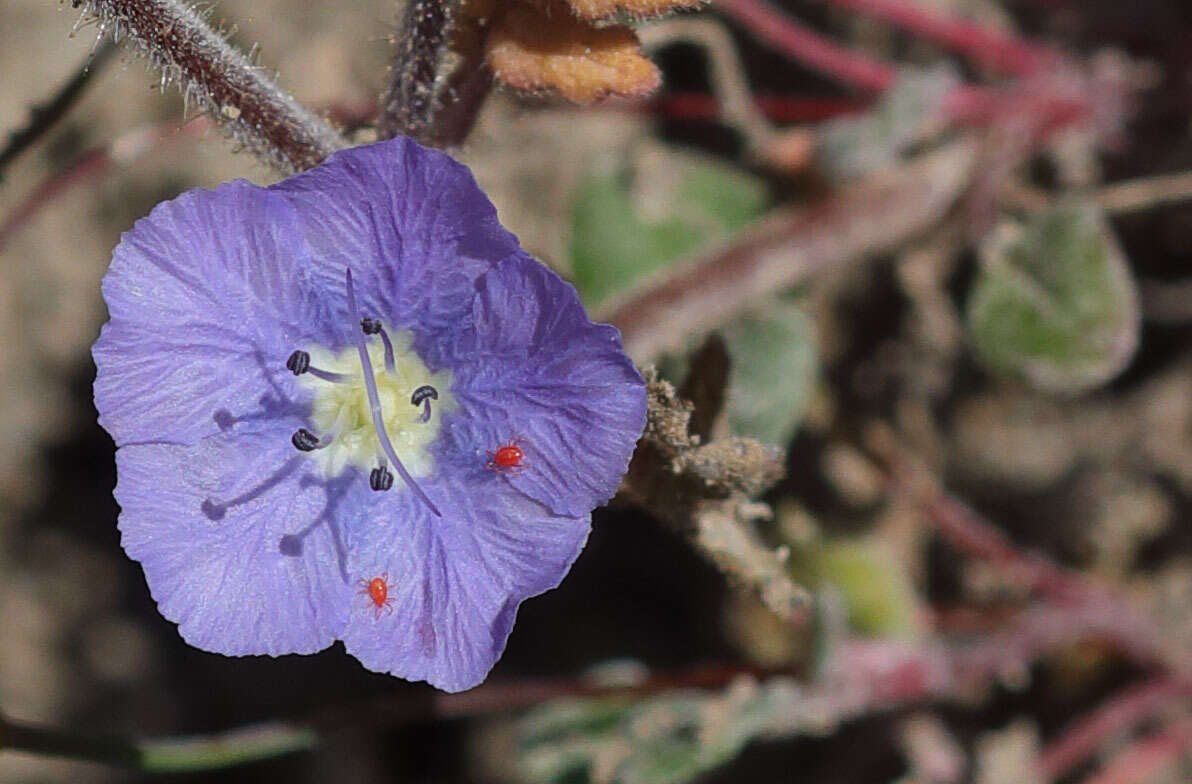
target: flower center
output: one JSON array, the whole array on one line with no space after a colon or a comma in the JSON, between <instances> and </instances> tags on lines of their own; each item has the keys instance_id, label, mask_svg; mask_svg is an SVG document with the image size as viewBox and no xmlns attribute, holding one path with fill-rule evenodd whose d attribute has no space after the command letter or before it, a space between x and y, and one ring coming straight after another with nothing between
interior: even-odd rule
<instances>
[{"instance_id":1,"label":"flower center","mask_svg":"<svg viewBox=\"0 0 1192 784\"><path fill-rule=\"evenodd\" d=\"M408 331L390 331L377 319L363 318L354 344L336 353L316 344L292 353L285 365L300 378L298 383L313 393L308 429L296 430L291 440L296 449L317 462L326 478L338 476L350 467L369 472L369 486L376 491L390 490L394 483L390 461L402 479L436 515L440 514L414 480L431 474L435 464L429 448L439 434L443 414L457 407L451 391L451 372L445 369L432 373L413 348L414 334ZM357 316L349 272L348 287L350 313Z\"/></svg>"}]
</instances>

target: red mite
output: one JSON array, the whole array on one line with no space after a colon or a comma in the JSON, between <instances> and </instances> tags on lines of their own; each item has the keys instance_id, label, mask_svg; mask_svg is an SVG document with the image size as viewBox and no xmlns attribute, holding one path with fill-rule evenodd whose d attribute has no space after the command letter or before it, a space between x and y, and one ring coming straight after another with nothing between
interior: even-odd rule
<instances>
[{"instance_id":1,"label":"red mite","mask_svg":"<svg viewBox=\"0 0 1192 784\"><path fill-rule=\"evenodd\" d=\"M489 453L490 459L487 465L489 469L501 472L515 471L524 467L524 452L519 445L521 439L515 439L510 442Z\"/></svg>"},{"instance_id":2,"label":"red mite","mask_svg":"<svg viewBox=\"0 0 1192 784\"><path fill-rule=\"evenodd\" d=\"M520 447L512 445L502 447L497 450L493 458L494 462L498 467L505 468L512 468L520 465L524 454Z\"/></svg>"},{"instance_id":3,"label":"red mite","mask_svg":"<svg viewBox=\"0 0 1192 784\"><path fill-rule=\"evenodd\" d=\"M368 581L360 580L361 589L360 593L367 595L374 606L377 617L384 611L392 611L392 604L394 600L388 596L388 576L375 577Z\"/></svg>"}]
</instances>

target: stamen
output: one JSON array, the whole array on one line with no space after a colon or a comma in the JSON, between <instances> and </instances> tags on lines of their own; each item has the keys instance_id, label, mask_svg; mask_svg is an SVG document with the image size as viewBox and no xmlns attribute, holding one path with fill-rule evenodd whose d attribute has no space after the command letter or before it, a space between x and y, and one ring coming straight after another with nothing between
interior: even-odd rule
<instances>
[{"instance_id":1,"label":"stamen","mask_svg":"<svg viewBox=\"0 0 1192 784\"><path fill-rule=\"evenodd\" d=\"M369 402L375 432L384 452L392 462L404 481L436 517L442 517L441 513L411 476L398 458L384 426L381 405L371 362L364 339L363 333L352 330L363 370L363 377ZM350 316L354 319L360 319L355 296L351 270L346 269L346 291Z\"/></svg>"},{"instance_id":2,"label":"stamen","mask_svg":"<svg viewBox=\"0 0 1192 784\"><path fill-rule=\"evenodd\" d=\"M312 451L319 447L319 438L305 428L299 428L292 436L291 441L293 446L300 451L307 452Z\"/></svg>"},{"instance_id":3,"label":"stamen","mask_svg":"<svg viewBox=\"0 0 1192 784\"><path fill-rule=\"evenodd\" d=\"M309 369L310 361L309 353L301 350L295 350L286 361L286 367L296 375L300 375Z\"/></svg>"},{"instance_id":4,"label":"stamen","mask_svg":"<svg viewBox=\"0 0 1192 784\"><path fill-rule=\"evenodd\" d=\"M305 428L301 428L292 435L291 442L298 451L308 452L326 448L337 438L346 425L347 411L341 410L331 429L321 437Z\"/></svg>"},{"instance_id":5,"label":"stamen","mask_svg":"<svg viewBox=\"0 0 1192 784\"><path fill-rule=\"evenodd\" d=\"M424 405L421 422L428 422L431 416L431 405L430 400L438 400L438 391L432 386L426 384L415 389L411 397L411 404L415 406Z\"/></svg>"},{"instance_id":6,"label":"stamen","mask_svg":"<svg viewBox=\"0 0 1192 784\"><path fill-rule=\"evenodd\" d=\"M393 474L384 466L380 466L371 470L369 480L370 488L375 491L387 491L392 487L394 480Z\"/></svg>"},{"instance_id":7,"label":"stamen","mask_svg":"<svg viewBox=\"0 0 1192 784\"><path fill-rule=\"evenodd\" d=\"M392 343L387 333L379 320L368 318L362 318L361 323L362 332L367 335L379 334L384 344L384 355L386 370L391 375L396 375L395 355Z\"/></svg>"},{"instance_id":8,"label":"stamen","mask_svg":"<svg viewBox=\"0 0 1192 784\"><path fill-rule=\"evenodd\" d=\"M348 383L352 381L351 377L347 375L319 369L310 365L310 356L308 352L300 350L295 350L286 361L286 367L296 376L309 372L316 377L326 381L337 383Z\"/></svg>"}]
</instances>

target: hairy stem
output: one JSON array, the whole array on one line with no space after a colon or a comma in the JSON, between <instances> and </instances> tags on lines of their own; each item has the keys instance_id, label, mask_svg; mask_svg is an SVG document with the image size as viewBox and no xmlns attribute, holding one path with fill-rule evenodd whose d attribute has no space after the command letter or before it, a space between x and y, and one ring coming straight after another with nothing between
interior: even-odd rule
<instances>
[{"instance_id":1,"label":"hairy stem","mask_svg":"<svg viewBox=\"0 0 1192 784\"><path fill-rule=\"evenodd\" d=\"M845 187L813 206L777 209L722 246L713 248L657 277L627 295L601 305L594 314L598 320L611 322L621 329L625 350L636 360L644 363L664 351L677 348L685 338L709 332L774 291L797 285L825 269L837 269L887 251L933 225L954 203L970 180L978 147L964 137L890 172L879 174Z\"/></svg>"},{"instance_id":2,"label":"hairy stem","mask_svg":"<svg viewBox=\"0 0 1192 784\"><path fill-rule=\"evenodd\" d=\"M492 76L484 64L483 39L486 32L486 20L475 18L465 13L463 0L408 0L400 23L389 88L383 102L380 132L383 139L405 134L426 145L441 147L458 145L465 139L491 86Z\"/></svg>"},{"instance_id":3,"label":"hairy stem","mask_svg":"<svg viewBox=\"0 0 1192 784\"><path fill-rule=\"evenodd\" d=\"M186 97L197 101L236 141L256 152L286 174L308 169L336 150L347 146L346 140L327 123L297 102L206 23L197 12L174 0L87 0L86 7L99 18L101 31L112 31L116 37L129 36L162 72L164 80L178 80Z\"/></svg>"}]
</instances>

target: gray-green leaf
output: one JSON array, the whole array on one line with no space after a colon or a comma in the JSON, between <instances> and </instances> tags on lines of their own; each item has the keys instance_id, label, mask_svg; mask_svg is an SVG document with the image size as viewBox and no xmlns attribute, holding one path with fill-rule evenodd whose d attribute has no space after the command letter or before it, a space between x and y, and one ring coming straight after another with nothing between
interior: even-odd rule
<instances>
[{"instance_id":1,"label":"gray-green leaf","mask_svg":"<svg viewBox=\"0 0 1192 784\"><path fill-rule=\"evenodd\" d=\"M786 445L793 436L807 409L818 373L818 358L813 321L792 301L786 298L777 300L762 310L742 316L725 327L722 332L732 362L726 407L729 424L734 434L749 435L771 444Z\"/></svg>"},{"instance_id":2,"label":"gray-green leaf","mask_svg":"<svg viewBox=\"0 0 1192 784\"><path fill-rule=\"evenodd\" d=\"M1038 214L1024 227L1007 222L991 233L981 248L981 271L969 297L967 317L970 336L978 356L993 373L1021 378L1042 391L1063 394L1080 393L1108 381L1126 366L1137 346L1140 327L1140 314L1136 285L1125 258L1101 215L1094 208L1066 205Z\"/></svg>"},{"instance_id":3,"label":"gray-green leaf","mask_svg":"<svg viewBox=\"0 0 1192 784\"><path fill-rule=\"evenodd\" d=\"M816 163L825 174L834 178L852 178L891 166L911 147L944 127L943 105L947 95L961 81L954 70L945 65L927 69L906 68L900 70L898 78L872 109L858 116L847 116L825 123L820 133L816 151Z\"/></svg>"},{"instance_id":4,"label":"gray-green leaf","mask_svg":"<svg viewBox=\"0 0 1192 784\"><path fill-rule=\"evenodd\" d=\"M665 148L650 148L620 171L590 174L580 186L573 210L569 256L574 283L589 308L611 296L632 289L643 277L709 244L730 236L763 212L769 202L766 187L759 178L708 158Z\"/></svg>"}]
</instances>

